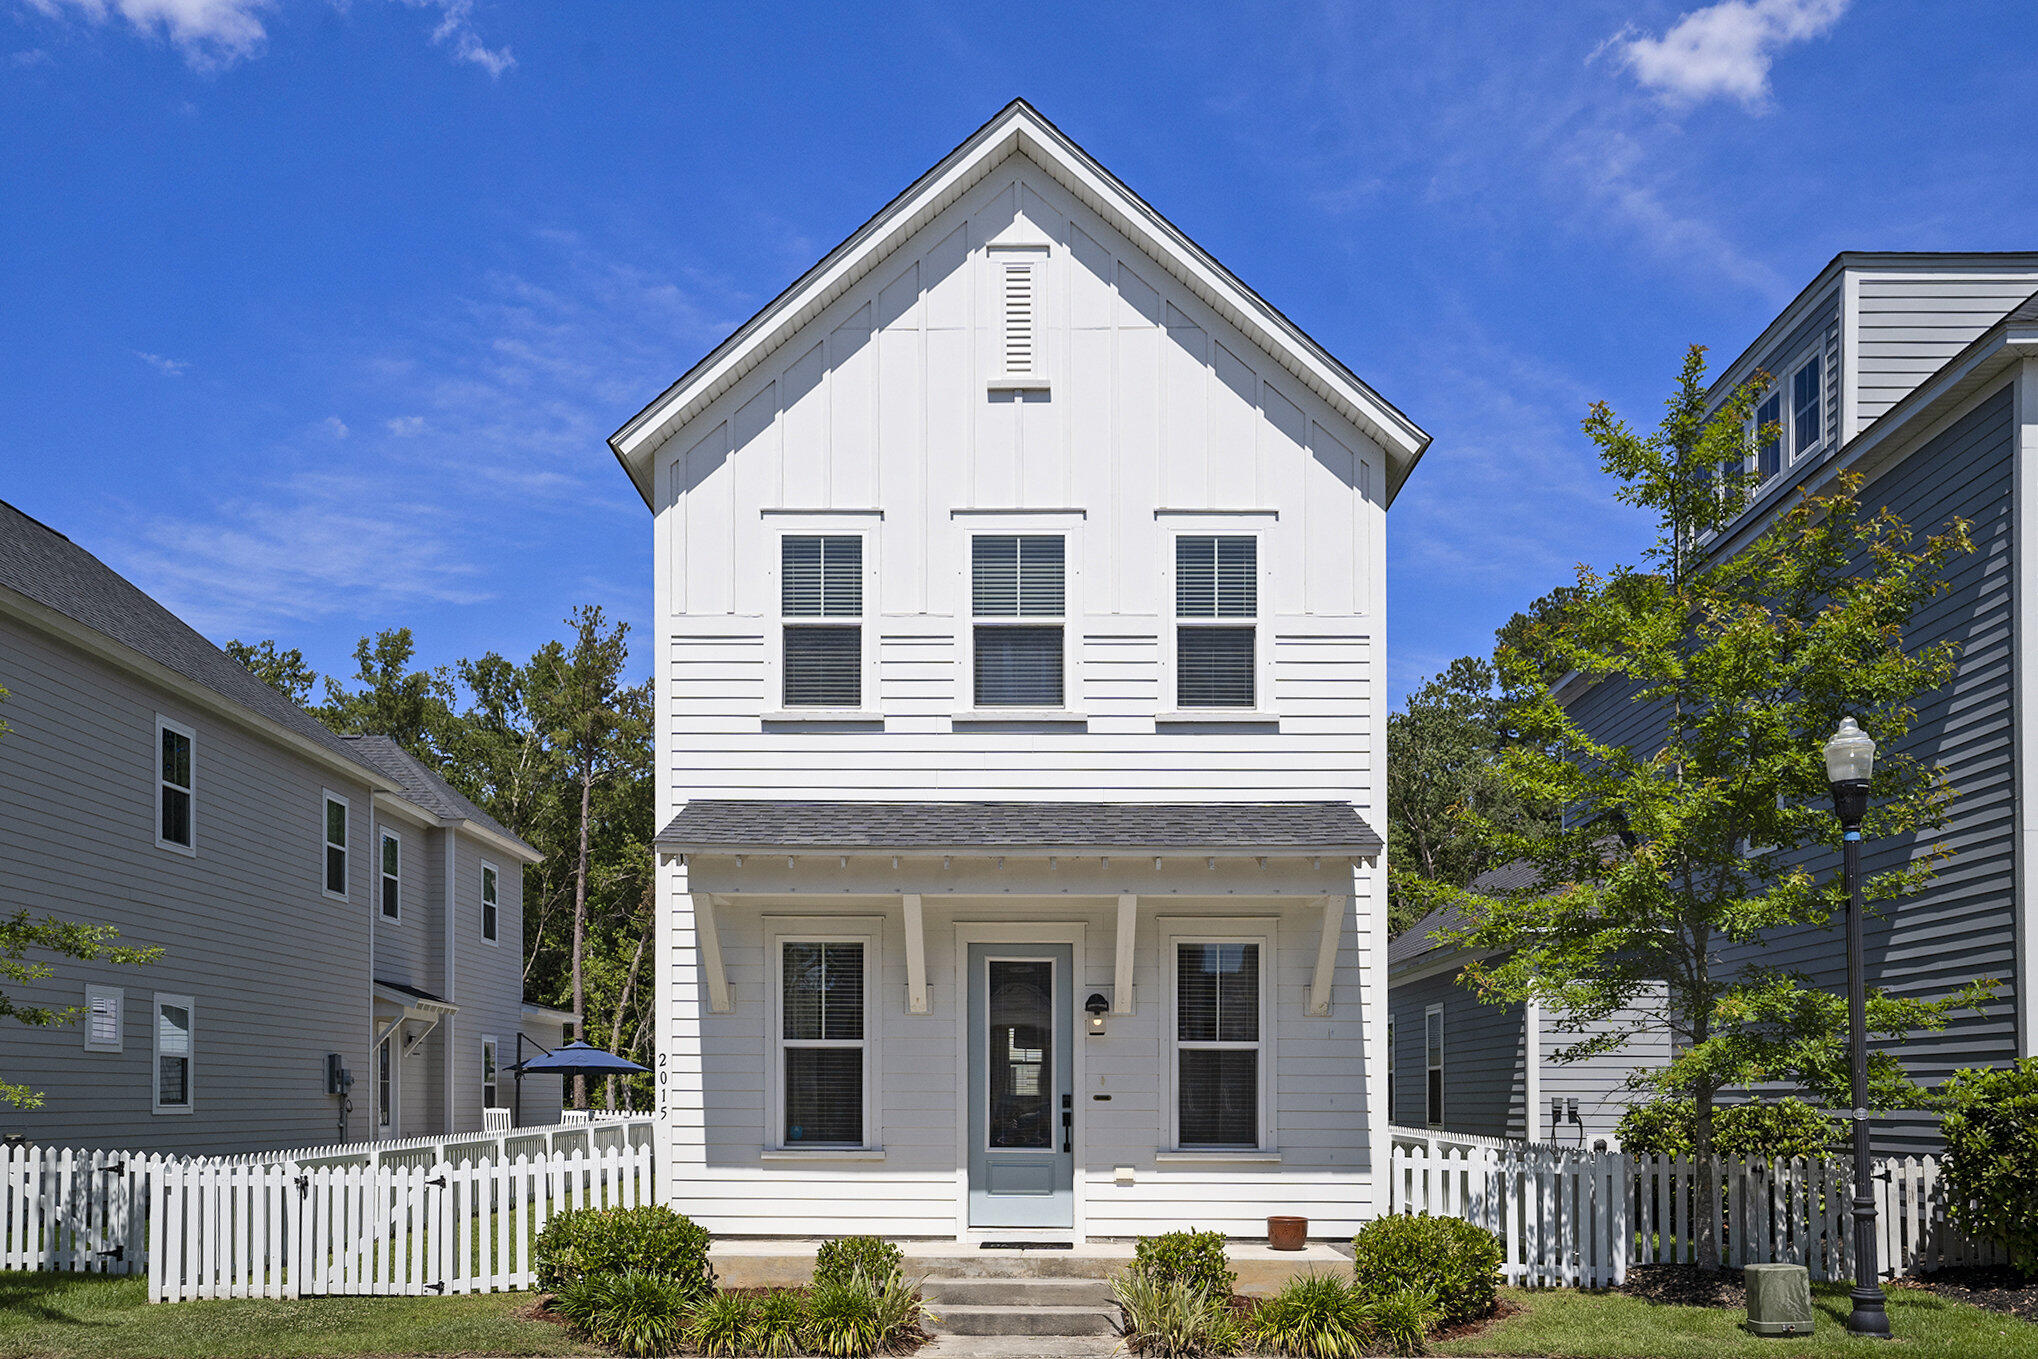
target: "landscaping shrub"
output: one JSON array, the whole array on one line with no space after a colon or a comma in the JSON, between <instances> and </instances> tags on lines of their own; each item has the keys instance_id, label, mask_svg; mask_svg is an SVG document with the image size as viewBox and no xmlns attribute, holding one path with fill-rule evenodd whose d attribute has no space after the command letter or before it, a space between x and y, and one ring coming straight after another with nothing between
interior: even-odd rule
<instances>
[{"instance_id":1,"label":"landscaping shrub","mask_svg":"<svg viewBox=\"0 0 2038 1359\"><path fill-rule=\"evenodd\" d=\"M1503 1257L1499 1241L1493 1234L1459 1219L1424 1216L1387 1216L1366 1224L1353 1239L1355 1283L1363 1300L1373 1304L1405 1289L1428 1293L1434 1298L1440 1325L1455 1325L1491 1314L1496 1305Z\"/></svg>"},{"instance_id":2,"label":"landscaping shrub","mask_svg":"<svg viewBox=\"0 0 2038 1359\"><path fill-rule=\"evenodd\" d=\"M1129 1346L1141 1354L1166 1359L1185 1359L1234 1353L1243 1345L1243 1330L1230 1304L1228 1286L1223 1291L1201 1286L1184 1277L1164 1278L1135 1266L1111 1279L1111 1291L1124 1313Z\"/></svg>"},{"instance_id":3,"label":"landscaping shrub","mask_svg":"<svg viewBox=\"0 0 2038 1359\"><path fill-rule=\"evenodd\" d=\"M1309 1359L1357 1359L1373 1331L1372 1308L1357 1287L1337 1276L1312 1274L1296 1275L1275 1295L1258 1304L1247 1332L1256 1347L1266 1351Z\"/></svg>"},{"instance_id":4,"label":"landscaping shrub","mask_svg":"<svg viewBox=\"0 0 2038 1359\"><path fill-rule=\"evenodd\" d=\"M747 1352L769 1359L778 1359L802 1353L802 1340L807 1321L807 1314L802 1296L793 1290L774 1290L757 1299L751 1311L749 1326L743 1341Z\"/></svg>"},{"instance_id":5,"label":"landscaping shrub","mask_svg":"<svg viewBox=\"0 0 2038 1359\"><path fill-rule=\"evenodd\" d=\"M694 1293L674 1279L637 1270L585 1275L564 1286L553 1306L597 1343L608 1345L629 1356L658 1356L673 1353L686 1330L686 1318L695 1301Z\"/></svg>"},{"instance_id":6,"label":"landscaping shrub","mask_svg":"<svg viewBox=\"0 0 2038 1359\"><path fill-rule=\"evenodd\" d=\"M859 1272L872 1281L882 1283L903 1271L903 1253L899 1246L872 1236L851 1236L826 1240L819 1246L813 1277L814 1285L848 1282L852 1275Z\"/></svg>"},{"instance_id":7,"label":"landscaping shrub","mask_svg":"<svg viewBox=\"0 0 2038 1359\"><path fill-rule=\"evenodd\" d=\"M749 1297L729 1292L714 1292L700 1302L686 1324L684 1332L687 1343L704 1356L733 1356L745 1351L754 1329L755 1305Z\"/></svg>"},{"instance_id":8,"label":"landscaping shrub","mask_svg":"<svg viewBox=\"0 0 2038 1359\"><path fill-rule=\"evenodd\" d=\"M1196 1289L1222 1299L1229 1299L1236 1277L1228 1267L1223 1234L1214 1231L1202 1232L1190 1230L1137 1238L1135 1245L1134 1273L1155 1281L1181 1280Z\"/></svg>"},{"instance_id":9,"label":"landscaping shrub","mask_svg":"<svg viewBox=\"0 0 2038 1359\"><path fill-rule=\"evenodd\" d=\"M712 1282L708 1262L708 1233L683 1215L661 1204L624 1209L578 1209L555 1215L533 1241L533 1257L539 1288L557 1290L586 1276L634 1271L660 1276L681 1285L690 1300L704 1296Z\"/></svg>"},{"instance_id":10,"label":"landscaping shrub","mask_svg":"<svg viewBox=\"0 0 2038 1359\"><path fill-rule=\"evenodd\" d=\"M1839 1124L1802 1099L1784 1098L1715 1106L1713 1118L1714 1151L1716 1155L1769 1158L1820 1158L1828 1155L1845 1133ZM1661 1099L1630 1106L1615 1130L1624 1151L1631 1155L1691 1156L1695 1151L1695 1105L1689 1099Z\"/></svg>"},{"instance_id":11,"label":"landscaping shrub","mask_svg":"<svg viewBox=\"0 0 2038 1359\"><path fill-rule=\"evenodd\" d=\"M1439 1315L1435 1295L1427 1290L1403 1288L1374 1299L1371 1305L1374 1343L1401 1355L1420 1355L1428 1336L1438 1323Z\"/></svg>"},{"instance_id":12,"label":"landscaping shrub","mask_svg":"<svg viewBox=\"0 0 2038 1359\"><path fill-rule=\"evenodd\" d=\"M2002 1243L2012 1266L2027 1276L2038 1275L2038 1058L2025 1058L2006 1068L1960 1070L1943 1089L1947 1110L1940 1129L1947 1148L1944 1164L1949 1217L1970 1234Z\"/></svg>"},{"instance_id":13,"label":"landscaping shrub","mask_svg":"<svg viewBox=\"0 0 2038 1359\"><path fill-rule=\"evenodd\" d=\"M874 1281L857 1272L847 1280L815 1284L806 1297L806 1322L802 1337L807 1350L836 1359L860 1359L900 1343L917 1327L925 1313L916 1291L896 1271L888 1280Z\"/></svg>"}]
</instances>

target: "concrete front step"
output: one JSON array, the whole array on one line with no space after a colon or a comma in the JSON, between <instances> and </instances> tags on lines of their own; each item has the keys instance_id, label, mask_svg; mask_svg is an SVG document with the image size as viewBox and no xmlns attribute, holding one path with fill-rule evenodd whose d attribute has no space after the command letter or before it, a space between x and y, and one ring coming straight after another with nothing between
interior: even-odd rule
<instances>
[{"instance_id":1,"label":"concrete front step","mask_svg":"<svg viewBox=\"0 0 2038 1359\"><path fill-rule=\"evenodd\" d=\"M937 1319L928 1327L932 1333L965 1336L1106 1336L1118 1333L1118 1310L1091 1306L1018 1306L953 1305L933 1307Z\"/></svg>"},{"instance_id":2,"label":"concrete front step","mask_svg":"<svg viewBox=\"0 0 2038 1359\"><path fill-rule=\"evenodd\" d=\"M921 1287L924 1299L938 1310L944 1305L1008 1307L1066 1306L1108 1309L1116 1306L1107 1281L1096 1278L1019 1278L930 1276L923 1279Z\"/></svg>"}]
</instances>

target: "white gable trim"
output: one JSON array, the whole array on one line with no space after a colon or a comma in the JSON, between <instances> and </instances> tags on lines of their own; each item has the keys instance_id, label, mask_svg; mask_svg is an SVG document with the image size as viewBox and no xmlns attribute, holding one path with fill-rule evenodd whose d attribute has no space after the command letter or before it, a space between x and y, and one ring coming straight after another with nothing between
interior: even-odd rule
<instances>
[{"instance_id":1,"label":"white gable trim","mask_svg":"<svg viewBox=\"0 0 2038 1359\"><path fill-rule=\"evenodd\" d=\"M1387 497L1390 501L1431 440L1428 435L1022 100L1015 100L774 299L611 437L608 442L648 505L653 504L651 454L746 374L1012 154L1027 156L1289 371L1345 418L1379 443L1388 455Z\"/></svg>"}]
</instances>

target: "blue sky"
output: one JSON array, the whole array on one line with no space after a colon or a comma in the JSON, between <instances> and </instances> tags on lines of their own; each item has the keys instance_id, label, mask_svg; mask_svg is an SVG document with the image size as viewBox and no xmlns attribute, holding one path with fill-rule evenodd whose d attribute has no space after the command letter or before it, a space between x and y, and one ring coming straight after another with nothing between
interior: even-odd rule
<instances>
[{"instance_id":1,"label":"blue sky","mask_svg":"<svg viewBox=\"0 0 2038 1359\"><path fill-rule=\"evenodd\" d=\"M1474 5L541 5L459 0L0 0L0 495L66 532L215 638L273 636L343 673L358 635L401 622L415 627L427 660L534 649L583 600L648 623L650 519L602 442L609 431L1015 93L1022 94L1436 436L1389 518L1393 694L1462 653L1487 651L1493 627L1572 569L1633 558L1646 527L1616 505L1577 424L1595 398L1649 422L1688 341L1730 358L1837 250L2038 248L2038 9L2026 1L1756 0Z\"/></svg>"}]
</instances>

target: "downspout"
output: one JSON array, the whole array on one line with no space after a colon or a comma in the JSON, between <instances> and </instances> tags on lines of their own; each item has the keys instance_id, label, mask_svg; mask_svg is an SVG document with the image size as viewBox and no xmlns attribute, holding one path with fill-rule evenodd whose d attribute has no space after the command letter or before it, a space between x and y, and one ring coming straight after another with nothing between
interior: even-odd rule
<instances>
[{"instance_id":1,"label":"downspout","mask_svg":"<svg viewBox=\"0 0 2038 1359\"><path fill-rule=\"evenodd\" d=\"M1524 1003L1525 1113L1524 1139L1534 1143L1541 1114L1541 1019L1539 998L1532 995ZM1556 1130L1553 1126L1551 1141L1555 1140Z\"/></svg>"},{"instance_id":2,"label":"downspout","mask_svg":"<svg viewBox=\"0 0 2038 1359\"><path fill-rule=\"evenodd\" d=\"M2012 704L2013 766L2016 781L2013 916L2016 1052L2019 1057L2038 1055L2038 998L2031 993L2038 980L2038 800L2038 706L2038 648L2033 645L2034 618L2038 618L2038 552L2031 536L2038 531L2038 420L2038 359L2028 349L2019 365L2012 398L2012 509L2014 689Z\"/></svg>"},{"instance_id":3,"label":"downspout","mask_svg":"<svg viewBox=\"0 0 2038 1359\"><path fill-rule=\"evenodd\" d=\"M376 1081L375 1020L375 975L377 971L377 924L380 913L378 896L379 873L376 821L376 790L371 783L368 787L366 828L369 866L367 902L368 932L368 985L365 989L369 1010L366 1033L370 1041L364 1073L369 1083L371 1137L379 1136L379 1086ZM355 856L351 845L349 851L349 873Z\"/></svg>"},{"instance_id":4,"label":"downspout","mask_svg":"<svg viewBox=\"0 0 2038 1359\"><path fill-rule=\"evenodd\" d=\"M456 825L447 825L444 830L443 990L448 1004L458 1004L455 992L456 902ZM445 1031L442 1045L444 1072L444 1129L449 1135L455 1131L456 1089L456 1015L446 1015L441 1018Z\"/></svg>"}]
</instances>

